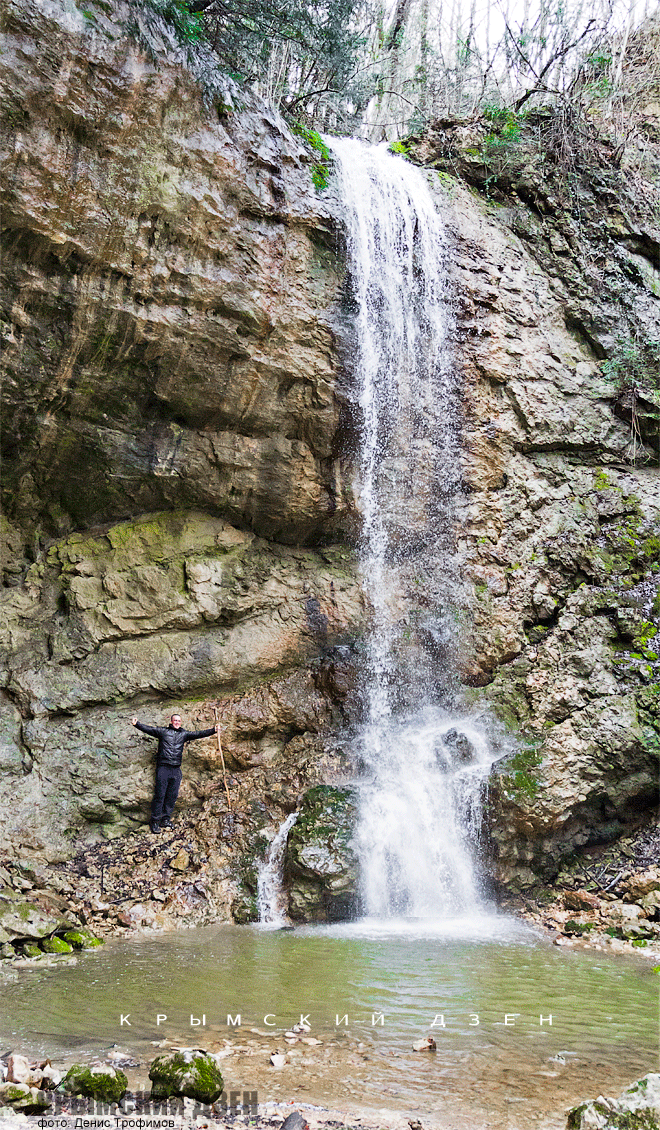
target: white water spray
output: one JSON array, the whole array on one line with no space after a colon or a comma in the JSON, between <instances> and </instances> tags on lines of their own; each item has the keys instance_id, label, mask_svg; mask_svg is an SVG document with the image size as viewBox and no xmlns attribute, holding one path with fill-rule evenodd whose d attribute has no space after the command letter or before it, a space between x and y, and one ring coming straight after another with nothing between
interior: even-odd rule
<instances>
[{"instance_id":1,"label":"white water spray","mask_svg":"<svg viewBox=\"0 0 660 1130\"><path fill-rule=\"evenodd\" d=\"M452 323L445 285L447 248L444 230L423 173L380 147L369 147L357 141L329 139L339 166L340 191L344 206L355 332L353 345L361 421L361 453L358 490L362 517L361 562L365 588L373 608L373 625L368 646L367 722L359 751L364 768L358 841L366 913L379 917L446 917L478 910L479 897L470 847L479 822L481 783L493 756L475 721L451 715L455 618L453 597L459 586L452 552L453 500L458 485L457 392L449 345Z\"/></svg>"},{"instance_id":2,"label":"white water spray","mask_svg":"<svg viewBox=\"0 0 660 1130\"><path fill-rule=\"evenodd\" d=\"M286 910L286 899L282 881L282 872L289 829L290 830L299 815L295 812L290 814L280 826L269 847L265 861L259 872L258 879L257 902L260 922L274 927L287 925L288 921Z\"/></svg>"}]
</instances>

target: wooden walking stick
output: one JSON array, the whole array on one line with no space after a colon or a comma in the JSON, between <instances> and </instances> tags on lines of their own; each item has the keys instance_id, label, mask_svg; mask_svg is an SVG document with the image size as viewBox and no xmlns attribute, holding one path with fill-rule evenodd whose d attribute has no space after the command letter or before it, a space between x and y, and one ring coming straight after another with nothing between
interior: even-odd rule
<instances>
[{"instance_id":1,"label":"wooden walking stick","mask_svg":"<svg viewBox=\"0 0 660 1130\"><path fill-rule=\"evenodd\" d=\"M223 754L218 726L219 721L217 708L214 708L214 715L216 726L216 733L221 761L222 767L224 785L229 809L231 812L232 808L227 781L225 763Z\"/></svg>"}]
</instances>

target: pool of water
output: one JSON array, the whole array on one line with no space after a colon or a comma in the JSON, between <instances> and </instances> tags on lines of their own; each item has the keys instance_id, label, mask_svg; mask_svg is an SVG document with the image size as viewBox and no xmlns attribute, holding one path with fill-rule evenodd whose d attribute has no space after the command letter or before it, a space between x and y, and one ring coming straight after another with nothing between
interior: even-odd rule
<instances>
[{"instance_id":1,"label":"pool of water","mask_svg":"<svg viewBox=\"0 0 660 1130\"><path fill-rule=\"evenodd\" d=\"M489 1115L488 1126L563 1125L565 1107L588 1095L611 1094L658 1065L658 995L651 961L586 950L565 952L522 924L502 915L441 922L363 922L332 927L308 927L292 931L223 925L165 935L110 941L101 949L80 955L75 964L6 971L0 991L0 1033L3 1047L51 1056L95 1053L115 1043L148 1061L158 1040L220 1047L223 1039L244 1040L254 1027L276 1039L304 1014L321 1042L336 1040L338 1070L332 1084L321 1076L306 1092L317 1101L341 1098L342 1089L354 1099L419 1111L466 1110ZM411 1044L431 1032L437 1041L436 1055L413 1053ZM362 1053L351 1052L350 1068L341 1060L348 1033ZM191 1016L205 1019L205 1025L191 1026ZM286 1080L274 1089L286 1094Z\"/></svg>"}]
</instances>

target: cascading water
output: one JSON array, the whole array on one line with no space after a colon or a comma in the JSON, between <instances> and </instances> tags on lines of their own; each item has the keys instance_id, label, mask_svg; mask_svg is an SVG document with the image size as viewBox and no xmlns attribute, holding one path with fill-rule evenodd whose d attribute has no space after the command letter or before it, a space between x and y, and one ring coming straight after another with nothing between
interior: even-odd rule
<instances>
[{"instance_id":1,"label":"cascading water","mask_svg":"<svg viewBox=\"0 0 660 1130\"><path fill-rule=\"evenodd\" d=\"M286 904L282 881L282 871L289 830L298 818L296 812L290 814L280 826L269 847L265 861L258 874L257 901L260 922L275 927L287 924Z\"/></svg>"},{"instance_id":2,"label":"cascading water","mask_svg":"<svg viewBox=\"0 0 660 1130\"><path fill-rule=\"evenodd\" d=\"M356 141L328 139L336 156L345 218L355 341L351 342L359 393L361 448L358 489L362 516L361 561L365 588L374 612L367 652L367 721L359 748L363 769L357 848L360 856L365 910L371 917L448 917L477 910L480 901L470 846L478 824L482 781L494 757L474 721L451 716L455 680L452 662L458 580L452 549L453 501L460 478L456 386L449 345L452 322L445 281L447 248L443 225L422 172L384 149Z\"/></svg>"}]
</instances>

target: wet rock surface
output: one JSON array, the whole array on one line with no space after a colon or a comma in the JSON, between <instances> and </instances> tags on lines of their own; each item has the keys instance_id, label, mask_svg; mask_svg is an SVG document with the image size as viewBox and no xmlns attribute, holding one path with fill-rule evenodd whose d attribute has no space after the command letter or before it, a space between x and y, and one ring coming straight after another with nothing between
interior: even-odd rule
<instances>
[{"instance_id":1,"label":"wet rock surface","mask_svg":"<svg viewBox=\"0 0 660 1130\"><path fill-rule=\"evenodd\" d=\"M275 540L297 542L324 531L344 507L333 441L339 413L333 390L336 362L328 313L338 293L328 203L314 190L307 152L273 111L245 94L242 109L224 114L205 106L192 74L165 58L153 61L123 30L131 18L127 6L95 4L88 14L64 5L35 6L14 0L5 12L3 129L11 154L4 166L5 269L9 300L5 315L6 415L4 490L12 496L11 512L22 529L57 532L164 508L200 507Z\"/></svg>"},{"instance_id":2,"label":"wet rock surface","mask_svg":"<svg viewBox=\"0 0 660 1130\"><path fill-rule=\"evenodd\" d=\"M355 793L351 788L320 785L308 791L302 799L296 822L289 833L284 862L284 879L287 890L289 914L293 921L337 921L355 917L360 910L358 861L353 843L357 814Z\"/></svg>"},{"instance_id":3,"label":"wet rock surface","mask_svg":"<svg viewBox=\"0 0 660 1130\"><path fill-rule=\"evenodd\" d=\"M653 1130L660 1125L660 1075L649 1074L635 1083L615 1099L600 1096L595 1100L582 1104L571 1111L567 1123L567 1130L648 1130Z\"/></svg>"},{"instance_id":4,"label":"wet rock surface","mask_svg":"<svg viewBox=\"0 0 660 1130\"><path fill-rule=\"evenodd\" d=\"M105 932L230 916L232 901L254 901L254 861L270 833L323 773L343 772L325 737L347 713L351 693L350 654L367 618L352 551L344 542L350 503L336 441L340 404L335 387L339 364L332 327L343 279L332 233L336 218L331 193L321 198L312 184L309 154L276 114L247 94L232 112L207 106L191 73L160 45L154 58L125 33L128 8L95 4L86 14L57 3L38 8L15 0L6 11L2 129L9 157L3 166L5 414L3 487L8 507L1 528L4 589L0 603L0 829L7 860L55 867L48 883ZM130 715L161 725L176 708L189 728L207 728L217 708L222 725L222 755L214 738L187 747L171 852L159 860L154 895L138 873L154 847L144 836L153 786L155 743L129 727ZM127 860L138 869L120 879L123 854L102 846L126 839ZM222 810L223 755L235 809Z\"/></svg>"},{"instance_id":5,"label":"wet rock surface","mask_svg":"<svg viewBox=\"0 0 660 1130\"><path fill-rule=\"evenodd\" d=\"M617 838L657 801L660 746L658 633L660 629L660 493L658 487L657 409L660 392L649 390L657 416L642 433L622 405L627 380L639 388L624 366L628 341L660 341L660 304L650 271L657 257L657 142L637 162L633 146L630 167L615 168L603 148L595 176L586 151L576 155L576 182L569 189L561 165L552 165L532 138L553 124L547 120L521 127L521 138L490 168L485 137L496 129L491 122L439 123L411 147L416 159L429 168L454 246L452 277L457 297L457 354L464 378L463 479L465 494L459 518L458 566L471 581L472 597L464 601L462 677L475 703L486 700L519 739L518 754L495 768L489 786L490 870L499 883L556 875L564 858L583 845ZM657 382L657 365L647 360L648 380Z\"/></svg>"}]
</instances>

